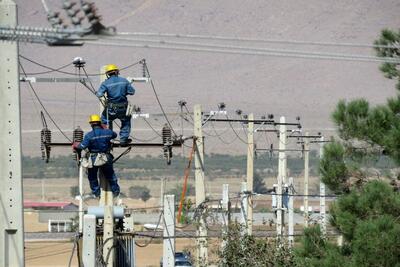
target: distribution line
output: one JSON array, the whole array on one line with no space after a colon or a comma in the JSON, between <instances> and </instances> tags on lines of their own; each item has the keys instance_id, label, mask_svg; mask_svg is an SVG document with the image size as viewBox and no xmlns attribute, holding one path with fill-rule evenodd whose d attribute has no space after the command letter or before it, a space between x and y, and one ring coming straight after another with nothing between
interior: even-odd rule
<instances>
[{"instance_id":1,"label":"distribution line","mask_svg":"<svg viewBox=\"0 0 400 267\"><path fill-rule=\"evenodd\" d=\"M384 58L373 56L360 55L354 54L332 53L325 52L303 51L299 50L277 49L245 46L227 45L223 45L210 43L182 42L171 41L165 40L161 40L129 38L107 37L103 37L102 40L111 40L130 41L128 42L134 41L144 43L153 43L165 45L191 46L198 47L229 49L233 49L255 51L273 52L291 54L307 55L324 56L344 58L369 59L380 59L388 61L396 61L392 58Z\"/></svg>"},{"instance_id":2,"label":"distribution line","mask_svg":"<svg viewBox=\"0 0 400 267\"><path fill-rule=\"evenodd\" d=\"M41 67L50 70L47 72L48 71L44 72L40 73L41 72L35 73L25 73L28 75L44 74L52 72L57 72L69 75L76 76L77 76L76 73L71 72L61 71L61 69L63 69L74 63L70 63L65 65L58 68L54 68L38 62L22 55L20 55L18 56L32 63ZM120 70L124 70L140 64L142 63L142 60L135 62L121 68L120 69ZM87 74L87 76L100 76L106 74L104 73L96 73L92 74Z\"/></svg>"},{"instance_id":3,"label":"distribution line","mask_svg":"<svg viewBox=\"0 0 400 267\"><path fill-rule=\"evenodd\" d=\"M74 63L69 63L67 64L66 64L60 67L52 69L52 70L45 71L39 72L35 72L25 73L28 75L39 75L46 74L59 71L67 67L68 67Z\"/></svg>"},{"instance_id":4,"label":"distribution line","mask_svg":"<svg viewBox=\"0 0 400 267\"><path fill-rule=\"evenodd\" d=\"M72 140L65 134L52 117L45 107L38 95L33 87L33 86L29 80L28 82L29 86L33 92L39 103L42 107L45 112L56 127L67 140L72 143ZM25 71L21 63L19 63L20 66L26 78L26 76Z\"/></svg>"},{"instance_id":5,"label":"distribution line","mask_svg":"<svg viewBox=\"0 0 400 267\"><path fill-rule=\"evenodd\" d=\"M300 58L304 59L327 60L347 61L362 62L375 62L382 63L386 62L393 63L400 63L400 60L394 60L393 58L387 59L377 57L375 58L358 58L346 57L328 56L304 54L292 54L277 52L273 52L253 51L249 50L229 49L223 49L199 47L198 48L190 46L177 46L157 44L144 44L132 43L132 42L124 44L125 43L112 42L88 41L84 44L93 45L105 46L126 47L144 48L159 49L163 49L181 51L203 52L228 54L243 55L267 56L274 57Z\"/></svg>"},{"instance_id":6,"label":"distribution line","mask_svg":"<svg viewBox=\"0 0 400 267\"><path fill-rule=\"evenodd\" d=\"M172 126L171 122L169 121L168 116L167 116L161 103L153 82L153 79L150 79L150 83L155 96L158 104L171 130L174 134L176 137L177 135L175 131ZM147 64L144 64L144 67L147 74L150 78L152 77L149 71Z\"/></svg>"},{"instance_id":7,"label":"distribution line","mask_svg":"<svg viewBox=\"0 0 400 267\"><path fill-rule=\"evenodd\" d=\"M231 41L250 42L273 43L287 44L302 45L325 46L334 46L351 47L374 48L393 48L398 49L400 46L388 45L366 44L360 43L349 43L327 42L311 41L289 40L267 39L256 38L242 37L214 36L207 35L189 34L160 33L142 32L118 32L117 35L126 36L148 36L167 37L171 37L187 39L205 39L214 40Z\"/></svg>"}]
</instances>

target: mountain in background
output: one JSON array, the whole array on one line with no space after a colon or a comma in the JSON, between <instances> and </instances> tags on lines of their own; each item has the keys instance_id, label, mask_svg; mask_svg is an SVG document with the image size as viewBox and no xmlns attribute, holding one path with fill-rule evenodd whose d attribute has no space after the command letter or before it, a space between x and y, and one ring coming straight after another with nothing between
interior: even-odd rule
<instances>
[{"instance_id":1,"label":"mountain in background","mask_svg":"<svg viewBox=\"0 0 400 267\"><path fill-rule=\"evenodd\" d=\"M112 62L122 67L145 58L161 101L168 114L179 111L178 101L185 98L191 111L194 104L202 104L204 111L215 110L218 102L226 102L229 117L235 117L235 109L241 109L246 113L253 112L257 118L268 113L287 116L287 121L294 121L296 116L300 116L304 128L316 132L321 131L327 135L333 134L330 115L339 99L364 97L373 103L384 103L387 97L394 95L394 83L384 78L379 70L379 63L367 62L307 59L276 56L242 55L112 46L89 44L79 47L48 47L44 45L20 43L20 54L51 67L58 67L72 61L73 57L80 56L86 60L88 73L98 73L101 66ZM233 0L211 1L139 1L119 0L115 1L95 1L104 24L116 26L118 32L148 32L202 35L321 42L372 44L383 28L397 29L400 24L400 1L358 1L321 1L317 0L303 1L288 0L284 1L261 0L243 1ZM87 118L89 114L98 112L98 101L82 85L55 83L51 84L35 83L34 87L49 111L62 128L71 131L76 124L88 129ZM39 155L39 131L42 127L38 113L40 109L27 85L21 83L22 110L23 152L29 155ZM236 129L236 135L228 124L213 123L205 127L209 136L206 140L206 153L246 153L245 144L235 135L247 139L241 125L231 125ZM266 48L353 54L375 56L371 47L316 46L294 44L262 43L230 41L225 45L262 47ZM49 26L40 0L23 1L16 1L19 6L19 24L33 26ZM153 92L149 84L138 84L136 95L130 98L147 113L161 113ZM149 139L158 137L142 119L134 122L134 136L140 139ZM276 135L256 135L261 147L276 142ZM149 121L158 131L166 121L160 116L151 117ZM125 76L135 76L141 73L139 65L121 72ZM176 115L170 115L177 134L181 132L181 119ZM22 59L27 73L44 70ZM51 9L59 9L63 1L46 1ZM191 135L192 124L184 122L185 134ZM214 40L190 40L194 42L217 44L222 43ZM65 77L66 75L52 73L43 77ZM64 141L61 135L54 133L55 140ZM75 72L72 66L64 71ZM66 153L58 148L54 153ZM160 153L146 150L142 153ZM111 40L101 40L103 44ZM51 129L55 128L48 120Z\"/></svg>"}]
</instances>

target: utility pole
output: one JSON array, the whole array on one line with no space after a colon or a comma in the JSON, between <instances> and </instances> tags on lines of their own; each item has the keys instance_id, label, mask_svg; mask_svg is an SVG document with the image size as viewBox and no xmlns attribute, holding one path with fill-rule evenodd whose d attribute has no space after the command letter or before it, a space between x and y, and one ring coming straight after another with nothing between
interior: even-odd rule
<instances>
[{"instance_id":1,"label":"utility pole","mask_svg":"<svg viewBox=\"0 0 400 267\"><path fill-rule=\"evenodd\" d=\"M163 255L163 267L175 267L175 195L165 195L164 199L163 226Z\"/></svg>"},{"instance_id":2,"label":"utility pole","mask_svg":"<svg viewBox=\"0 0 400 267\"><path fill-rule=\"evenodd\" d=\"M113 201L113 195L111 190L110 185L103 172L99 168L99 175L101 191L100 197L100 201L99 206L104 206L104 216L103 247L103 256L108 258L106 265L108 267L112 267L114 260L114 234ZM100 70L101 75L100 78L100 82L102 82L106 79L105 70L105 65ZM106 107L104 107L100 101L100 115Z\"/></svg>"},{"instance_id":3,"label":"utility pole","mask_svg":"<svg viewBox=\"0 0 400 267\"><path fill-rule=\"evenodd\" d=\"M320 183L320 216L321 216L320 220L320 224L321 230L323 235L326 235L326 209L325 196L326 194L325 185L321 180ZM322 137L321 135L320 142L320 159L322 159L323 155L324 139L323 135Z\"/></svg>"},{"instance_id":4,"label":"utility pole","mask_svg":"<svg viewBox=\"0 0 400 267\"><path fill-rule=\"evenodd\" d=\"M309 137L308 139L309 134L307 131L305 134L306 137L304 141L304 150L303 148L304 154L304 206L304 227L308 227L309 217L308 199L309 189Z\"/></svg>"},{"instance_id":5,"label":"utility pole","mask_svg":"<svg viewBox=\"0 0 400 267\"><path fill-rule=\"evenodd\" d=\"M248 235L252 235L253 218L253 189L254 167L254 116L251 112L248 116L248 142L247 165L247 194L248 192L247 199L247 233Z\"/></svg>"},{"instance_id":6,"label":"utility pole","mask_svg":"<svg viewBox=\"0 0 400 267\"><path fill-rule=\"evenodd\" d=\"M279 140L279 152L278 173L277 196L277 234L278 238L282 238L283 232L284 214L282 204L283 186L286 176L286 151L285 153L286 147L286 133L285 116L280 117Z\"/></svg>"},{"instance_id":7,"label":"utility pole","mask_svg":"<svg viewBox=\"0 0 400 267\"><path fill-rule=\"evenodd\" d=\"M242 182L241 185L241 223L243 226L242 233L244 236L247 232L248 233L247 217L248 209L247 203L248 203L247 184L246 182Z\"/></svg>"},{"instance_id":8,"label":"utility pole","mask_svg":"<svg viewBox=\"0 0 400 267\"><path fill-rule=\"evenodd\" d=\"M289 194L288 209L288 236L289 246L293 246L294 244L294 190L293 177L289 177L288 196Z\"/></svg>"},{"instance_id":9,"label":"utility pole","mask_svg":"<svg viewBox=\"0 0 400 267\"><path fill-rule=\"evenodd\" d=\"M160 207L161 207L160 209L162 210L164 206L164 197L165 191L166 179L164 176L161 180L161 184L160 197Z\"/></svg>"},{"instance_id":10,"label":"utility pole","mask_svg":"<svg viewBox=\"0 0 400 267\"><path fill-rule=\"evenodd\" d=\"M83 182L84 168L81 163L80 161L79 164L79 233L82 233L83 229L83 219L84 215L83 206Z\"/></svg>"},{"instance_id":11,"label":"utility pole","mask_svg":"<svg viewBox=\"0 0 400 267\"><path fill-rule=\"evenodd\" d=\"M24 230L23 207L22 173L21 160L21 129L19 75L18 56L18 41L2 41L0 45L0 113L2 117L0 120L0 185L0 267L17 266L24 266ZM17 7L14 1L10 0L0 0L0 25L13 27L17 26Z\"/></svg>"},{"instance_id":12,"label":"utility pole","mask_svg":"<svg viewBox=\"0 0 400 267\"><path fill-rule=\"evenodd\" d=\"M221 206L221 210L222 220L224 224L224 226L222 229L222 239L221 246L221 247L223 251L226 246L227 245L226 240L224 240L228 233L228 228L230 224L229 219L227 215L229 211L229 184L223 184L222 197Z\"/></svg>"},{"instance_id":13,"label":"utility pole","mask_svg":"<svg viewBox=\"0 0 400 267\"><path fill-rule=\"evenodd\" d=\"M202 130L202 113L200 105L194 105L194 127L195 147L195 186L196 204L196 208L202 208L199 206L205 205L205 186L204 163L204 142ZM197 264L208 266L208 252L206 221L201 214L197 230Z\"/></svg>"}]
</instances>

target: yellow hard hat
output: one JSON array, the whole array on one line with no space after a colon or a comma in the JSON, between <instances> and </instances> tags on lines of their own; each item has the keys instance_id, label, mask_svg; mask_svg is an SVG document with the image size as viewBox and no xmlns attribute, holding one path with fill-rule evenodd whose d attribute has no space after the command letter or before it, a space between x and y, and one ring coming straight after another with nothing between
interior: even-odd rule
<instances>
[{"instance_id":1,"label":"yellow hard hat","mask_svg":"<svg viewBox=\"0 0 400 267\"><path fill-rule=\"evenodd\" d=\"M94 115L90 115L89 119L89 123L100 122L101 122L100 116L96 114L92 114Z\"/></svg>"},{"instance_id":2,"label":"yellow hard hat","mask_svg":"<svg viewBox=\"0 0 400 267\"><path fill-rule=\"evenodd\" d=\"M106 65L105 69L105 73L107 73L113 71L119 71L118 67L116 65L112 64L107 64L109 65Z\"/></svg>"}]
</instances>

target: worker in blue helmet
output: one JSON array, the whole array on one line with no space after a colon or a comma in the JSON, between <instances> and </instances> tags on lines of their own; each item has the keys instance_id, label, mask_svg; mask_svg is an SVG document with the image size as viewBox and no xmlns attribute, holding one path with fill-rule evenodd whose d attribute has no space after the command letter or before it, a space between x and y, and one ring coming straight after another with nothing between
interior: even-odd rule
<instances>
[{"instance_id":1,"label":"worker in blue helmet","mask_svg":"<svg viewBox=\"0 0 400 267\"><path fill-rule=\"evenodd\" d=\"M131 129L131 115L127 114L128 102L127 95L134 95L135 90L129 81L123 77L119 77L119 70L117 66L113 64L106 65L105 72L107 78L101 85L97 92L96 91L96 96L100 98L106 95L107 96L107 100L105 104L105 108L101 116L102 123L108 125L111 130L112 128L112 123L115 119L119 119L121 121L120 136L120 142L122 145L130 143L132 140L129 138Z\"/></svg>"},{"instance_id":2,"label":"worker in blue helmet","mask_svg":"<svg viewBox=\"0 0 400 267\"><path fill-rule=\"evenodd\" d=\"M109 183L114 196L118 196L120 192L120 188L113 167L113 157L110 152L111 148L111 140L117 137L116 133L109 129L104 129L101 124L101 120L99 115L95 114L90 116L89 121L93 131L86 133L82 142L81 143L77 142L73 143L73 149L78 151L83 150L88 150L87 157L82 160L83 166L88 168L88 180L93 194L96 198L100 196L100 187L98 179L98 171L101 170Z\"/></svg>"}]
</instances>

